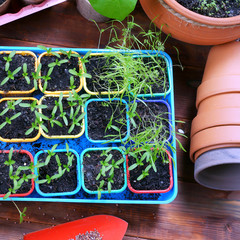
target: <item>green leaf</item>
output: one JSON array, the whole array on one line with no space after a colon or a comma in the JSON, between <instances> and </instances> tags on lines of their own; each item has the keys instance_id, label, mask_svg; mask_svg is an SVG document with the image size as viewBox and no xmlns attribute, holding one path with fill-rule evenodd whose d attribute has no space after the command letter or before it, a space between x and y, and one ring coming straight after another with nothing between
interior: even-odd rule
<instances>
[{"instance_id":1,"label":"green leaf","mask_svg":"<svg viewBox=\"0 0 240 240\"><path fill-rule=\"evenodd\" d=\"M8 77L4 78L5 79L1 82L1 86L5 84L9 79L9 77Z\"/></svg>"},{"instance_id":2,"label":"green leaf","mask_svg":"<svg viewBox=\"0 0 240 240\"><path fill-rule=\"evenodd\" d=\"M11 194L11 192L7 192L9 193L5 194L3 198L4 200L8 198Z\"/></svg>"},{"instance_id":3,"label":"green leaf","mask_svg":"<svg viewBox=\"0 0 240 240\"><path fill-rule=\"evenodd\" d=\"M89 0L89 1L94 9L96 11L104 16L108 17L109 18L116 19L120 21L124 20L134 9L136 5L137 1L138 0Z\"/></svg>"}]
</instances>

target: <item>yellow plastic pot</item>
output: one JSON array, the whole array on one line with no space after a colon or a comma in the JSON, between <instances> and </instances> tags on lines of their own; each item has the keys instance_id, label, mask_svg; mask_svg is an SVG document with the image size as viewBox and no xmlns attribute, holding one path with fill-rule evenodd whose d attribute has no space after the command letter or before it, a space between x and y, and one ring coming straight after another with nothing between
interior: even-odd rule
<instances>
[{"instance_id":1,"label":"yellow plastic pot","mask_svg":"<svg viewBox=\"0 0 240 240\"><path fill-rule=\"evenodd\" d=\"M51 135L51 136L44 132L44 131L41 127L40 125L40 131L42 136L49 139L60 139L73 138L77 138L81 137L84 133L85 129L85 122L83 117L82 122L82 128L80 132L76 135ZM55 94L57 95L46 95L42 97L39 101L40 106L41 105L44 99L48 97L55 97L59 98L59 95ZM67 98L70 96L68 95L63 95L63 98ZM84 112L84 108L82 106L82 113ZM42 109L38 109L40 110L40 113L42 113ZM41 117L40 120L42 120Z\"/></svg>"},{"instance_id":2,"label":"yellow plastic pot","mask_svg":"<svg viewBox=\"0 0 240 240\"><path fill-rule=\"evenodd\" d=\"M105 91L98 93L100 92L94 92L89 90L87 86L87 80L88 79L84 78L83 85L84 90L89 94L92 95L115 95L122 94L124 91L124 89L122 89L119 91L110 91L112 92ZM106 55L106 52L105 54L103 53L93 53L89 55L92 56L97 56ZM87 72L86 66L84 66L85 71Z\"/></svg>"},{"instance_id":3,"label":"yellow plastic pot","mask_svg":"<svg viewBox=\"0 0 240 240\"><path fill-rule=\"evenodd\" d=\"M0 89L0 94L7 96L11 96L15 95L13 96L24 95L29 95L35 91L35 90L34 86L33 88L27 91L18 91L20 90L12 91L7 91L9 92L1 91ZM16 51L16 54L21 55L29 55L33 57L34 57L35 61L35 71L37 71L37 57L33 52L29 51ZM0 51L0 54L9 54L12 52L10 51Z\"/></svg>"},{"instance_id":4,"label":"yellow plastic pot","mask_svg":"<svg viewBox=\"0 0 240 240\"><path fill-rule=\"evenodd\" d=\"M71 91L72 90L67 90L61 91L63 90L51 91L47 91L47 90L43 92L43 88L42 83L40 78L39 83L39 88L44 94L49 95L60 95L61 93L67 95L65 94L69 94ZM37 61L38 65L42 62L41 61L42 57L52 55L54 54L50 53L44 52L45 53L40 54ZM80 83L79 87L74 91L79 92L82 88L84 80L85 82L85 77L82 77L79 79ZM84 69L82 64L80 58L78 58L79 60L79 69L83 69L82 70L84 74ZM60 52L56 52L60 55L62 55L62 53ZM77 52L72 51L72 53L78 54L77 53ZM40 77L41 75L41 70L40 72ZM70 82L70 79L69 80Z\"/></svg>"},{"instance_id":5,"label":"yellow plastic pot","mask_svg":"<svg viewBox=\"0 0 240 240\"><path fill-rule=\"evenodd\" d=\"M38 140L41 135L40 133L40 129L39 128L38 134L33 138L18 138L8 139L2 138L0 135L0 141L11 143L14 142L33 142L37 140ZM0 99L0 103L4 102L2 101L16 100L20 99L25 100L29 100L33 101L36 100L38 104L38 100L36 98L30 97L25 97L21 98L17 97L6 97L8 98L4 98Z\"/></svg>"}]
</instances>

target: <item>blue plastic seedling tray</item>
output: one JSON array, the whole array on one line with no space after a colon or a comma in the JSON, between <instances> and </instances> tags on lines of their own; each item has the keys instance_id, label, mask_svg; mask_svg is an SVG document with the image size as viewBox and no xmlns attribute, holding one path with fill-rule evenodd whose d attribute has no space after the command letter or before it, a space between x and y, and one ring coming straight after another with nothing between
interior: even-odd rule
<instances>
[{"instance_id":1,"label":"blue plastic seedling tray","mask_svg":"<svg viewBox=\"0 0 240 240\"><path fill-rule=\"evenodd\" d=\"M169 192L161 194L134 194L127 188L121 193L102 194L101 198L99 201L96 195L86 193L82 188L79 192L72 196L50 197L42 197L34 190L32 194L26 197L11 197L15 201L31 201L54 202L64 202L87 203L110 203L117 204L121 203L128 204L167 204L174 200L178 192L177 175L177 161L176 152L172 152L169 148L173 158L173 180L174 182L173 187ZM30 152L35 156L38 151L43 150L51 149L54 144L58 144L58 149L64 149L66 141L69 144L70 148L76 150L80 156L83 150L87 148L96 148L103 147L103 144L99 143L93 143L86 139L85 134L78 139L68 139L64 140L58 139L53 140L47 139L41 136L38 140L32 143L10 143L0 142L0 149L8 150L12 147L17 150L22 149L28 150ZM156 98L159 99L163 99L167 101L171 108L171 117L173 130L175 127L174 97L173 83L172 62L170 56L163 52L160 52L166 61L168 69L170 85L171 87L170 92L164 96ZM41 54L43 51L34 47L11 47L1 46L0 51L14 50L18 51L22 50L23 51L27 50L32 51L37 55ZM89 50L93 53L102 52L109 52L113 50L101 49L89 49L71 48L75 51L82 55L86 54ZM37 91L32 95L39 99L43 94ZM173 133L172 146L176 149L175 133ZM119 146L120 144L116 143L104 144L104 147L111 146ZM156 52L142 51L142 53L151 53L156 54ZM137 55L140 51L131 51ZM54 48L53 51L58 51L59 48ZM60 48L67 51L68 51L68 48ZM0 200L4 200L1 197ZM4 201L9 201L10 199Z\"/></svg>"}]
</instances>

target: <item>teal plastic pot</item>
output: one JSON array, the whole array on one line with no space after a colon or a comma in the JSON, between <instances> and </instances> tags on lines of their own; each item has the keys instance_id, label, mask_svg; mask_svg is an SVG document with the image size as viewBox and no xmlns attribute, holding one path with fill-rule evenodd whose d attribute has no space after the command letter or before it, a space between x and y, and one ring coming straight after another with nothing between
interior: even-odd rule
<instances>
[{"instance_id":1,"label":"teal plastic pot","mask_svg":"<svg viewBox=\"0 0 240 240\"><path fill-rule=\"evenodd\" d=\"M69 152L72 152L76 157L77 165L76 163L77 179L77 186L75 190L67 192L62 192L48 193L42 192L40 188L38 183L35 183L35 188L38 194L44 197L51 197L62 196L73 195L80 191L81 187L80 167L79 155L78 154L75 150L71 149L69 149ZM44 150L37 152L37 153L34 158L34 164L36 165L38 161L39 156L44 153L46 153L46 151L42 151ZM67 152L66 149L57 149L53 151L57 153L63 152ZM35 167L35 174L38 175L37 169Z\"/></svg>"},{"instance_id":2,"label":"teal plastic pot","mask_svg":"<svg viewBox=\"0 0 240 240\"><path fill-rule=\"evenodd\" d=\"M142 97L140 98L149 97L164 97L170 93L172 89L172 77L171 70L170 65L171 67L170 61L171 63L170 57L165 53L162 52L158 54L157 53L157 58L158 57L162 58L165 62L166 64L166 74L167 80L169 84L168 90L167 88L166 91L158 93L147 93L137 94L137 95L132 92L132 89L129 83L129 90L132 95L136 97ZM138 55L134 55L133 58L151 58L151 56L155 56L156 55L144 54L140 54Z\"/></svg>"},{"instance_id":3,"label":"teal plastic pot","mask_svg":"<svg viewBox=\"0 0 240 240\"><path fill-rule=\"evenodd\" d=\"M88 153L88 152L95 151L101 151L109 149L110 148L104 147L102 148L88 148L84 150L81 154L81 173L82 187L84 191L90 194L98 194L98 191L92 191L86 188L84 178L84 170L83 159L84 155ZM123 164L124 170L124 185L119 189L115 190L111 190L111 193L120 193L126 189L127 185L126 165L126 162L125 160ZM126 157L121 149L117 147L113 147L110 149L115 150L116 150L122 153L123 158L126 160ZM106 194L105 193L109 194L108 190L101 191L102 194Z\"/></svg>"},{"instance_id":4,"label":"teal plastic pot","mask_svg":"<svg viewBox=\"0 0 240 240\"><path fill-rule=\"evenodd\" d=\"M89 103L98 101L105 102L110 100L105 98L101 98L103 99L91 99L86 102L84 110L85 114L85 131L86 137L90 142L99 143L109 143L107 142L116 143L123 142L127 140L130 135L130 127L129 118L127 114L127 113L129 110L127 102L125 100L117 98L112 99L111 101L119 101L126 105L126 118L127 128L127 132L124 138L120 139L116 139L112 141L106 139L102 140L98 139L91 139L89 135L88 126L88 107Z\"/></svg>"}]
</instances>

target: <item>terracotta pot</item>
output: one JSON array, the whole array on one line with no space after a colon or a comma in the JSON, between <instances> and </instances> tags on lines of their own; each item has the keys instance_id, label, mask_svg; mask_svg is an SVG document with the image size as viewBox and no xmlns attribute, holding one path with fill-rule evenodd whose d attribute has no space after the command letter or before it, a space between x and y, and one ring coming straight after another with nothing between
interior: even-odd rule
<instances>
[{"instance_id":1,"label":"terracotta pot","mask_svg":"<svg viewBox=\"0 0 240 240\"><path fill-rule=\"evenodd\" d=\"M190 158L194 163L196 159L195 153L200 150L209 147L213 147L213 145L215 149L219 148L220 145L225 144L229 144L228 146L234 145L235 146L240 143L240 126L217 126L219 127L214 127L203 130L197 133L191 138L190 149Z\"/></svg>"},{"instance_id":2,"label":"terracotta pot","mask_svg":"<svg viewBox=\"0 0 240 240\"><path fill-rule=\"evenodd\" d=\"M76 0L77 6L77 8L81 15L88 20L94 20L96 22L105 22L109 20L110 19L102 15L95 11L88 0Z\"/></svg>"},{"instance_id":3,"label":"terracotta pot","mask_svg":"<svg viewBox=\"0 0 240 240\"><path fill-rule=\"evenodd\" d=\"M219 126L239 125L240 127L240 108L223 108L221 109L214 109L210 111L205 111L201 113L197 113L199 114L193 119L191 127L191 138L195 134L203 130L214 127Z\"/></svg>"},{"instance_id":4,"label":"terracotta pot","mask_svg":"<svg viewBox=\"0 0 240 240\"><path fill-rule=\"evenodd\" d=\"M205 68L203 77L202 82L208 81L213 79L216 81L224 81L227 79L224 77L235 76L240 76L240 70L239 66L240 56L240 42L235 41L229 43L216 46L212 47L209 52ZM239 38L240 36L240 31L238 36Z\"/></svg>"},{"instance_id":5,"label":"terracotta pot","mask_svg":"<svg viewBox=\"0 0 240 240\"><path fill-rule=\"evenodd\" d=\"M231 42L231 43L220 45L214 47L210 50L205 68L202 82L197 91L197 95L196 106L198 108L202 101L209 97L225 93L240 93L240 69L239 65L240 59L240 42Z\"/></svg>"},{"instance_id":6,"label":"terracotta pot","mask_svg":"<svg viewBox=\"0 0 240 240\"><path fill-rule=\"evenodd\" d=\"M194 44L203 45L214 45L228 42L239 38L240 34L240 16L231 17L227 18L216 18L204 16L193 12L187 9L174 0L140 0L142 6L144 10L150 19L161 29L167 34L171 34L172 37L185 42Z\"/></svg>"},{"instance_id":7,"label":"terracotta pot","mask_svg":"<svg viewBox=\"0 0 240 240\"><path fill-rule=\"evenodd\" d=\"M239 191L240 189L239 179L240 173L240 147L236 148L224 148L213 150L206 152L199 157L197 159L195 163L194 176L196 181L202 185L211 188L220 190L233 191Z\"/></svg>"},{"instance_id":8,"label":"terracotta pot","mask_svg":"<svg viewBox=\"0 0 240 240\"><path fill-rule=\"evenodd\" d=\"M11 0L7 0L1 4L0 7L0 15L4 14L7 10L10 4Z\"/></svg>"},{"instance_id":9,"label":"terracotta pot","mask_svg":"<svg viewBox=\"0 0 240 240\"><path fill-rule=\"evenodd\" d=\"M207 98L202 101L198 108L198 114L200 114L206 111L212 111L216 109L231 108L239 108L240 106L240 94L238 93L231 93L227 94L222 94L210 97Z\"/></svg>"}]
</instances>

